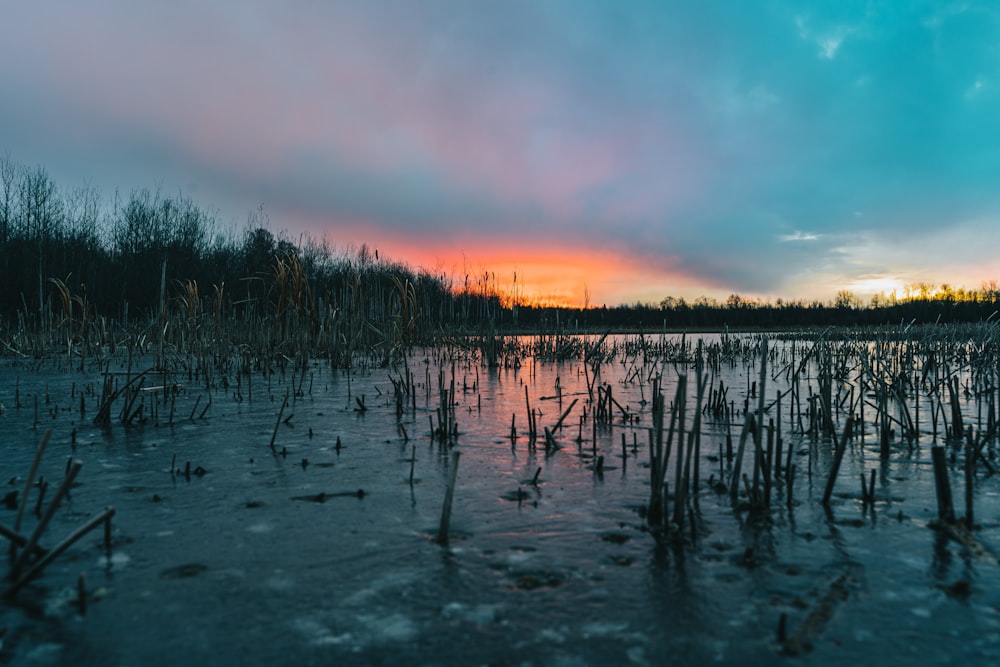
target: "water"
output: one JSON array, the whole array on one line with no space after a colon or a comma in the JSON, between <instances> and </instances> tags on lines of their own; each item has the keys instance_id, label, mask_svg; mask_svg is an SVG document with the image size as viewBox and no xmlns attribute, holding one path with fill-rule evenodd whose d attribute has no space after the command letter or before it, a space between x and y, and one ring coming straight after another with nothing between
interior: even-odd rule
<instances>
[{"instance_id":1,"label":"water","mask_svg":"<svg viewBox=\"0 0 1000 667\"><path fill-rule=\"evenodd\" d=\"M204 378L183 373L172 426L166 404L149 413L157 392L148 392L145 424L121 425L116 402L111 428L92 425L101 384L100 369L66 370L59 360L0 367L5 481L20 490L42 431L54 429L40 472L49 480L61 480L69 456L84 462L69 504L59 510L42 543L48 546L106 506L115 506L112 556L106 557L100 530L80 541L2 608L3 657L15 664L411 664L446 665L763 664L782 654L776 631L784 614L789 636L828 598L831 613L810 636L809 663L995 664L1000 657L1000 569L928 527L937 514L930 454L933 439L929 405L921 405L921 441L913 450L897 441L889 461L880 461L872 409L867 407L865 439L848 447L829 513L820 505L833 445L791 431L787 404L783 405L785 444L795 449L796 482L790 509L779 482L768 517L754 516L708 485L720 477L719 447L728 429L720 419L704 418L700 484L682 537L655 538L640 511L649 501L648 429L652 422L650 374L663 373L665 396L674 398L675 366L624 347L631 338L618 338L619 353L601 366L600 380L635 421L599 427L595 444L590 420L580 429L591 371L580 359L553 362L524 357L519 367L490 368L456 354L439 364L440 352L418 351L406 363L417 386L398 419L391 380L403 377L404 369L358 369L349 377L316 361L302 380L303 391L283 411L273 451L268 445L293 372L254 373L252 401L215 375L211 408L198 418L208 396ZM976 535L988 548L997 543L997 478L979 473L975 484ZM440 369L454 385L459 437L452 448L431 440L428 415L437 420ZM739 409L760 369L745 360L720 364L711 379ZM558 451L528 447L525 385L541 428L552 427L574 398L580 400L556 436ZM461 452L448 547L434 542L453 451ZM876 469L876 507L861 505L860 474ZM77 603L77 581L85 575L89 601L83 614ZM982 416L974 400L962 400L968 424ZM951 479L960 514L964 488L957 468ZM767 396L783 388L787 378L770 373ZM772 341L775 370L791 351ZM802 396L816 383L812 370L803 377ZM0 509L0 522L13 526L15 511ZM85 415L79 412L79 391L87 391ZM735 417L731 436L737 440L743 417ZM595 472L595 455L604 457L603 473ZM511 445L512 413L520 437ZM205 474L183 475L186 463Z\"/></svg>"}]
</instances>

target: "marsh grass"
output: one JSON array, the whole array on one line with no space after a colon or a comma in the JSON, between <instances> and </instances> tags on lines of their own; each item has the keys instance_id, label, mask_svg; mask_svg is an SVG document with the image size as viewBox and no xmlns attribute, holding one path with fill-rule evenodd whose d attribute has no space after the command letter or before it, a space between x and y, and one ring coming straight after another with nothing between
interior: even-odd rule
<instances>
[{"instance_id":1,"label":"marsh grass","mask_svg":"<svg viewBox=\"0 0 1000 667\"><path fill-rule=\"evenodd\" d=\"M290 256L274 262L269 291L236 308L223 284L203 299L194 280L169 283L164 309L148 322L114 323L94 317L86 302L53 281L62 308L46 329L7 330L3 338L19 365L70 370L86 363L101 378L91 389L98 406L94 421L106 428L138 428L144 418L173 413L180 394L182 414L211 420L209 405L255 400L277 414L269 442L272 453L286 449L275 442L289 406L311 394L313 364L327 364L349 383L357 372L383 368L393 389L383 397L350 395L350 404L359 415L391 410L407 445L406 427L426 410L431 445L449 465L437 541L447 545L460 449L456 404L478 409L479 374L507 372L524 386L524 413L511 412L509 439L514 451L519 427L532 449L543 437L546 456L564 456L565 425L578 418L577 453L598 485L609 471L607 442L621 443L623 478L639 466L628 465L627 432L632 431L634 459L641 439L649 444L649 496L642 499L645 528L659 541L668 536L676 554L699 549L700 509L706 494L719 493L737 521L752 531L792 517L796 506L810 502L832 511L847 512L854 499L872 516L887 506L885 491L863 477L859 496L857 474L840 475L844 461L867 462L870 452L864 437L875 434L880 468L901 461L918 464L928 442L946 448L942 476L962 475L965 504L964 531L975 536L973 489L989 475L996 445L998 341L995 324L963 327L921 327L717 337L710 341L666 335L600 336L555 331L531 336L505 336L490 328L467 335L427 329L420 292L404 278L383 289L360 273L339 293L317 294L298 260ZM534 373L545 364L558 369L563 379L575 372L582 386L577 398L558 383L539 388ZM801 479L826 472L820 497ZM27 539L12 539L35 563L40 551ZM410 445L408 488L413 494L416 445ZM727 386L719 376L739 368L740 380ZM413 372L412 359L427 358L425 373ZM953 509L946 530L959 536ZM700 466L717 449L718 466ZM920 410L933 422L921 431ZM33 567L27 561L18 567L24 575ZM529 486L541 489L538 471ZM547 426L538 427L540 405ZM735 452L731 433L740 428Z\"/></svg>"}]
</instances>

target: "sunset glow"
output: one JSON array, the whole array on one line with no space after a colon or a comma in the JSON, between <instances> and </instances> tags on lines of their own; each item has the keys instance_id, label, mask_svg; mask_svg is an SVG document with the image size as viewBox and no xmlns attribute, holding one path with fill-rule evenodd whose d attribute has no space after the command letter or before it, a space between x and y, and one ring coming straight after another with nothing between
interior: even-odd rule
<instances>
[{"instance_id":1,"label":"sunset glow","mask_svg":"<svg viewBox=\"0 0 1000 667\"><path fill-rule=\"evenodd\" d=\"M994 52L1000 37L1000 15L990 2L800 6L746 3L576 2L341 2L277 7L257 0L150 4L109 0L96 7L67 0L46 0L7 7L0 29L0 57L19 66L0 68L0 152L21 163L40 165L69 190L85 183L101 189L110 208L113 195L144 187L183 192L217 213L221 227L239 232L261 208L274 232L327 239L337 248L371 246L390 259L447 275L459 289L467 276L489 273L496 286L527 301L570 306L658 302L668 295L832 300L841 289L867 297L901 292L916 282L974 287L998 277L1000 138L1000 76Z\"/></svg>"},{"instance_id":2,"label":"sunset glow","mask_svg":"<svg viewBox=\"0 0 1000 667\"><path fill-rule=\"evenodd\" d=\"M855 293L859 296L869 298L874 295L879 294L888 296L893 295L901 296L904 292L905 284L902 280L891 277L871 277L853 281L845 286L846 289Z\"/></svg>"},{"instance_id":3,"label":"sunset glow","mask_svg":"<svg viewBox=\"0 0 1000 667\"><path fill-rule=\"evenodd\" d=\"M474 290L484 279L503 301L525 305L556 306L579 308L626 303L645 291L654 296L672 288L676 291L688 288L690 282L685 276L664 270L654 270L614 249L603 250L544 242L523 245L467 241L454 245L390 239L378 248L389 258L406 258L406 263L416 269L445 277L455 291L462 291L468 285Z\"/></svg>"}]
</instances>

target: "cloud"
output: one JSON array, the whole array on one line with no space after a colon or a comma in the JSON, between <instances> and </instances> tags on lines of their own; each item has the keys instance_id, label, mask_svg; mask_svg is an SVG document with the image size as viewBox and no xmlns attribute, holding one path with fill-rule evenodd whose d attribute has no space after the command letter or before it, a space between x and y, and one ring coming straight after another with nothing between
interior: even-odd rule
<instances>
[{"instance_id":1,"label":"cloud","mask_svg":"<svg viewBox=\"0 0 1000 667\"><path fill-rule=\"evenodd\" d=\"M427 237L467 243L470 251L495 245L613 249L623 260L657 268L656 288L768 294L831 291L831 284L904 271L907 256L914 260L910 272L960 269L951 261L920 250L919 243L950 238L941 228L985 229L998 205L994 174L1000 173L1000 131L996 115L1000 18L989 3L946 5L829 3L791 10L781 3L579 2L453 3L385 0L283 5L257 1L144 5L116 0L80 3L45 0L8 7L0 32L0 59L20 65L0 69L0 148L21 161L41 164L69 186L90 179L107 191L160 184L195 192L197 199L237 219L263 202L277 226L327 231L334 238L409 239L414 248ZM977 266L990 266L981 245L966 250ZM900 257L887 269L878 252Z\"/></svg>"},{"instance_id":2,"label":"cloud","mask_svg":"<svg viewBox=\"0 0 1000 667\"><path fill-rule=\"evenodd\" d=\"M797 230L794 233L779 235L778 240L782 242L792 242L815 241L820 238L817 234L807 233Z\"/></svg>"}]
</instances>

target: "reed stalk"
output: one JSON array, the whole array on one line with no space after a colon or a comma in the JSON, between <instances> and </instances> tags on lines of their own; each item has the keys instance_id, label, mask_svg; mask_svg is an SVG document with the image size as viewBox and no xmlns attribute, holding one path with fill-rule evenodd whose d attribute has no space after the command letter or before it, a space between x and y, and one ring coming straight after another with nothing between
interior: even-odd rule
<instances>
[{"instance_id":1,"label":"reed stalk","mask_svg":"<svg viewBox=\"0 0 1000 667\"><path fill-rule=\"evenodd\" d=\"M833 461L824 492L822 503L826 508L829 505L837 475L848 443L851 437L853 421L847 418L841 439L837 440L835 434L835 451Z\"/></svg>"},{"instance_id":2,"label":"reed stalk","mask_svg":"<svg viewBox=\"0 0 1000 667\"><path fill-rule=\"evenodd\" d=\"M950 437L954 439L959 439L963 437L965 432L959 399L959 380L957 375L950 377L947 384L949 391L949 399L952 417L952 424L949 433Z\"/></svg>"},{"instance_id":3,"label":"reed stalk","mask_svg":"<svg viewBox=\"0 0 1000 667\"><path fill-rule=\"evenodd\" d=\"M525 393L525 401L527 414L529 446L534 444L537 438L537 432L535 426L534 412L531 406L529 394L527 385L526 384L524 389Z\"/></svg>"},{"instance_id":4,"label":"reed stalk","mask_svg":"<svg viewBox=\"0 0 1000 667\"><path fill-rule=\"evenodd\" d=\"M14 529L15 532L20 531L24 514L28 500L41 460L52 434L52 430L50 427L43 435L38 447L27 477L25 481L25 485L15 522Z\"/></svg>"},{"instance_id":5,"label":"reed stalk","mask_svg":"<svg viewBox=\"0 0 1000 667\"><path fill-rule=\"evenodd\" d=\"M272 451L275 449L275 442L278 429L281 423L284 410L288 403L289 397L286 389L286 394L280 408L272 433L269 445Z\"/></svg>"},{"instance_id":6,"label":"reed stalk","mask_svg":"<svg viewBox=\"0 0 1000 667\"><path fill-rule=\"evenodd\" d=\"M767 446L762 468L763 486L763 499L765 508L770 507L770 499L772 486L774 463L776 458L780 460L780 451L776 457L773 419L771 419L767 427Z\"/></svg>"},{"instance_id":7,"label":"reed stalk","mask_svg":"<svg viewBox=\"0 0 1000 667\"><path fill-rule=\"evenodd\" d=\"M415 449L417 445L413 444L411 450L411 454L409 476L409 485L412 487L414 483L414 472L416 457Z\"/></svg>"},{"instance_id":8,"label":"reed stalk","mask_svg":"<svg viewBox=\"0 0 1000 667\"><path fill-rule=\"evenodd\" d=\"M796 468L793 465L786 468L786 504L790 511L793 505L793 500L794 480Z\"/></svg>"},{"instance_id":9,"label":"reed stalk","mask_svg":"<svg viewBox=\"0 0 1000 667\"><path fill-rule=\"evenodd\" d=\"M554 432L556 432L561 428L566 417L570 414L577 403L579 399L575 398L570 404L563 412L556 423L551 430Z\"/></svg>"},{"instance_id":10,"label":"reed stalk","mask_svg":"<svg viewBox=\"0 0 1000 667\"><path fill-rule=\"evenodd\" d=\"M945 450L944 446L933 446L931 450L938 510L938 518L940 522L951 523L955 522L955 516Z\"/></svg>"},{"instance_id":11,"label":"reed stalk","mask_svg":"<svg viewBox=\"0 0 1000 667\"><path fill-rule=\"evenodd\" d=\"M686 504L689 490L694 489L697 498L698 481L700 477L700 446L701 440L700 436L703 398L708 378L707 374L701 374L698 378L696 400L696 407L692 427L688 435L688 443L684 466L683 487L678 489L679 503L682 507Z\"/></svg>"},{"instance_id":12,"label":"reed stalk","mask_svg":"<svg viewBox=\"0 0 1000 667\"><path fill-rule=\"evenodd\" d=\"M18 556L12 565L11 572L14 577L18 576L38 544L40 537L48 525L62 501L66 497L73 482L83 465L81 461L75 459L71 464L66 476L39 521L34 531L30 537L24 549Z\"/></svg>"},{"instance_id":13,"label":"reed stalk","mask_svg":"<svg viewBox=\"0 0 1000 667\"><path fill-rule=\"evenodd\" d=\"M558 446L552 434L551 430L547 427L543 427L544 431L545 449L546 453L548 454L558 449Z\"/></svg>"},{"instance_id":14,"label":"reed stalk","mask_svg":"<svg viewBox=\"0 0 1000 667\"><path fill-rule=\"evenodd\" d=\"M964 445L965 464L964 469L965 493L965 505L966 511L964 520L967 528L972 529L974 523L973 514L973 497L975 470L977 454L978 450L975 443L971 425L966 432L966 437Z\"/></svg>"},{"instance_id":15,"label":"reed stalk","mask_svg":"<svg viewBox=\"0 0 1000 667\"><path fill-rule=\"evenodd\" d=\"M663 506L662 488L663 480L662 469L664 465L663 444L664 400L658 381L654 381L652 414L653 424L650 439L649 453L650 459L650 499L647 510L647 520L652 525L658 525L662 522Z\"/></svg>"},{"instance_id":16,"label":"reed stalk","mask_svg":"<svg viewBox=\"0 0 1000 667\"><path fill-rule=\"evenodd\" d=\"M767 474L764 469L765 461L765 454L763 442L765 403L765 396L767 373L767 339L765 335L761 341L759 388L754 436L753 498L757 499L761 497L759 490L762 473L765 478L765 485Z\"/></svg>"},{"instance_id":17,"label":"reed stalk","mask_svg":"<svg viewBox=\"0 0 1000 667\"><path fill-rule=\"evenodd\" d=\"M659 388L659 379L654 384L654 425L651 437L650 458L651 487L650 500L647 512L647 521L654 526L660 526L665 515L666 481L667 468L671 454L672 444L677 427L679 409L686 386L686 376L681 375L678 379L675 399L671 405L671 417L666 443L663 439L663 425L665 414L665 398Z\"/></svg>"},{"instance_id":18,"label":"reed stalk","mask_svg":"<svg viewBox=\"0 0 1000 667\"><path fill-rule=\"evenodd\" d=\"M0 523L0 536L6 537L12 544L20 548L28 544L28 538L23 535ZM34 554L40 557L45 555L48 550L39 545L36 545Z\"/></svg>"},{"instance_id":19,"label":"reed stalk","mask_svg":"<svg viewBox=\"0 0 1000 667\"><path fill-rule=\"evenodd\" d=\"M437 538L437 543L443 546L447 546L449 542L449 527L458 469L459 459L461 452L455 451L453 454L453 458L446 490L439 527Z\"/></svg>"},{"instance_id":20,"label":"reed stalk","mask_svg":"<svg viewBox=\"0 0 1000 667\"><path fill-rule=\"evenodd\" d=\"M21 574L5 592L5 597L12 597L29 582L41 574L44 569L76 542L96 527L104 523L106 532L115 511L114 507L109 507L101 513L90 519L79 527L37 561L27 570ZM106 536L105 541L107 546L108 541Z\"/></svg>"},{"instance_id":21,"label":"reed stalk","mask_svg":"<svg viewBox=\"0 0 1000 667\"><path fill-rule=\"evenodd\" d=\"M734 504L738 497L743 459L747 440L751 433L755 431L756 427L753 413L747 412L745 416L743 427L740 435L733 469L730 482L730 490L731 500Z\"/></svg>"},{"instance_id":22,"label":"reed stalk","mask_svg":"<svg viewBox=\"0 0 1000 667\"><path fill-rule=\"evenodd\" d=\"M677 412L677 446L675 470L675 479L674 524L679 528L683 526L684 518L683 490L684 470L684 446L686 415L687 374L680 374L677 381L677 394L674 406Z\"/></svg>"},{"instance_id":23,"label":"reed stalk","mask_svg":"<svg viewBox=\"0 0 1000 667\"><path fill-rule=\"evenodd\" d=\"M877 411L879 427L880 457L884 460L888 459L890 455L890 430L888 410L888 390L883 381L876 390L876 394L878 402Z\"/></svg>"}]
</instances>

